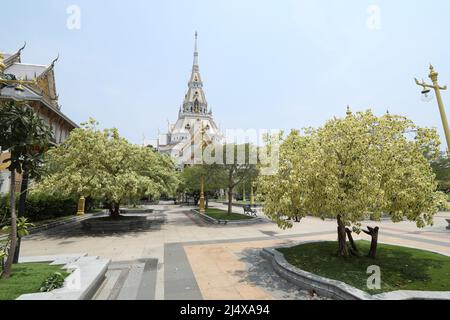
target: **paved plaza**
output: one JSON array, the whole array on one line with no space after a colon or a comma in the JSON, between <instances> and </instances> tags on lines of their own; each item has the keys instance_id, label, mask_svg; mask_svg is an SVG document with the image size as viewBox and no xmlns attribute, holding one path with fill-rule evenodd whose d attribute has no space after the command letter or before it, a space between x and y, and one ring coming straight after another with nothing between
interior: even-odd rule
<instances>
[{"instance_id":1,"label":"paved plaza","mask_svg":"<svg viewBox=\"0 0 450 320\"><path fill-rule=\"evenodd\" d=\"M29 236L23 241L22 256L54 255L78 253L84 253L112 260L104 282L95 295L93 299L108 300L139 299L137 300L188 299L198 300L205 299L227 300L232 299L320 299L300 290L276 275L267 261L259 256L259 250L264 247L313 240L336 240L336 223L332 220L323 221L309 216L289 230L282 230L265 218L262 223L242 226L220 226L208 224L192 213L190 207L177 206L170 203L162 203L152 207L156 211L151 215L152 227L146 231L109 234L96 234L83 232L79 223L70 224ZM417 229L414 223L406 222L395 224L387 220L376 224L380 226L380 242L414 247L439 252L450 256L450 231L445 229L450 213L439 213L435 218L434 226L423 229ZM214 207L225 208L223 204L213 203ZM367 236L361 235L356 237L368 240ZM235 208L235 212L241 212L243 208ZM260 211L259 216L264 217Z\"/></svg>"}]
</instances>

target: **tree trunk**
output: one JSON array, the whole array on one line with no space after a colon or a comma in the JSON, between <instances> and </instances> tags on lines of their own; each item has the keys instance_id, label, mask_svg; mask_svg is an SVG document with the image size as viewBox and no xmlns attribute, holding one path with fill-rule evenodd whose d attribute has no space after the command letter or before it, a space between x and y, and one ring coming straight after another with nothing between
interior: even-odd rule
<instances>
[{"instance_id":1,"label":"tree trunk","mask_svg":"<svg viewBox=\"0 0 450 320\"><path fill-rule=\"evenodd\" d=\"M233 189L231 186L228 190L228 213L231 214L232 212L232 206L233 196L232 198Z\"/></svg>"},{"instance_id":2,"label":"tree trunk","mask_svg":"<svg viewBox=\"0 0 450 320\"><path fill-rule=\"evenodd\" d=\"M28 191L29 178L29 174L28 170L27 170L23 172L23 174L21 184L19 203L18 208L17 217L22 217L25 215L26 199ZM19 236L17 239L17 243L16 248L14 254L13 264L17 264L19 260L20 251L21 243L21 239Z\"/></svg>"},{"instance_id":3,"label":"tree trunk","mask_svg":"<svg viewBox=\"0 0 450 320\"><path fill-rule=\"evenodd\" d=\"M234 187L233 182L234 184L233 177L233 173L234 169L229 169L228 176L228 213L231 214L232 212L233 193L233 189Z\"/></svg>"},{"instance_id":4,"label":"tree trunk","mask_svg":"<svg viewBox=\"0 0 450 320\"><path fill-rule=\"evenodd\" d=\"M120 215L120 204L118 204L114 202L113 201L110 205L109 210L111 219L112 218L118 218Z\"/></svg>"},{"instance_id":5,"label":"tree trunk","mask_svg":"<svg viewBox=\"0 0 450 320\"><path fill-rule=\"evenodd\" d=\"M338 215L337 220L338 225L337 229L338 237L338 256L344 257L348 257L349 253L346 241L346 230L345 226L342 221L340 215Z\"/></svg>"},{"instance_id":6,"label":"tree trunk","mask_svg":"<svg viewBox=\"0 0 450 320\"><path fill-rule=\"evenodd\" d=\"M209 199L208 194L205 194L205 209L208 209L209 203Z\"/></svg>"},{"instance_id":7,"label":"tree trunk","mask_svg":"<svg viewBox=\"0 0 450 320\"><path fill-rule=\"evenodd\" d=\"M358 249L355 243L352 235L352 231L348 228L346 228L346 233L349 240L350 247L350 251L352 255L359 256L360 254Z\"/></svg>"},{"instance_id":8,"label":"tree trunk","mask_svg":"<svg viewBox=\"0 0 450 320\"><path fill-rule=\"evenodd\" d=\"M15 170L11 170L11 178L10 197L11 219L10 249L9 249L7 258L3 272L1 276L2 279L7 278L11 276L12 263L13 261L16 244L17 238L17 232L16 209L16 198L15 193L16 185L16 179Z\"/></svg>"},{"instance_id":9,"label":"tree trunk","mask_svg":"<svg viewBox=\"0 0 450 320\"><path fill-rule=\"evenodd\" d=\"M112 209L111 218L116 219L120 217L120 204L118 203L113 203L112 205Z\"/></svg>"},{"instance_id":10,"label":"tree trunk","mask_svg":"<svg viewBox=\"0 0 450 320\"><path fill-rule=\"evenodd\" d=\"M376 257L377 248L378 238L379 227L371 228L373 227L367 227L368 230L363 230L363 232L371 236L371 244L370 249L368 255L368 257L373 258L375 259Z\"/></svg>"}]
</instances>

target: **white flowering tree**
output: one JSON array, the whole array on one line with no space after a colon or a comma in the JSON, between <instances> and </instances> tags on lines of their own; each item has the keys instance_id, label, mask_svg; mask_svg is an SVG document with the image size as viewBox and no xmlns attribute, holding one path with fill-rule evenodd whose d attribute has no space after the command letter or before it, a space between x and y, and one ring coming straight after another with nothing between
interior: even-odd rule
<instances>
[{"instance_id":1,"label":"white flowering tree","mask_svg":"<svg viewBox=\"0 0 450 320\"><path fill-rule=\"evenodd\" d=\"M164 193L171 194L175 192L178 181L176 177L173 163L169 158L156 152L149 148L144 148L131 144L124 138L120 137L116 129L97 130L97 122L91 119L89 123L82 124L82 128L75 129L64 143L48 152L46 156L48 171L44 179L36 187L48 191L56 191L68 194L102 199L109 204L111 217L119 216L119 205L125 200L148 196L156 198Z\"/></svg>"},{"instance_id":2,"label":"white flowering tree","mask_svg":"<svg viewBox=\"0 0 450 320\"><path fill-rule=\"evenodd\" d=\"M415 222L419 228L432 224L433 218L444 198L442 193L438 192L435 177L427 158L437 156L439 149L439 139L435 130L417 127L414 123L404 117L389 115L378 117L368 111L355 114L350 113L343 119L333 119L317 130L307 129L303 135L295 131L284 141L280 149L280 163L278 173L272 177L261 177L259 181L259 190L265 198L265 212L283 228L292 227L291 222L285 218L300 217L310 214L322 218L333 218L337 220L338 228L339 256L359 255L358 249L353 242L352 231L359 232L363 231L373 237L369 257L375 257L378 237L378 227L361 230L361 221L371 219L377 221L384 215L389 216L395 223L407 219Z\"/></svg>"}]
</instances>

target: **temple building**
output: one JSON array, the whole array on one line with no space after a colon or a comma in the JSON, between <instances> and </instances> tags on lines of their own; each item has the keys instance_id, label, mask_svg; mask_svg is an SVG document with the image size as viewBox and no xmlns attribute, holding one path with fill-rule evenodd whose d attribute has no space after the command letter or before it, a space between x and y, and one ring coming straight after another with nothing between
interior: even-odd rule
<instances>
[{"instance_id":1,"label":"temple building","mask_svg":"<svg viewBox=\"0 0 450 320\"><path fill-rule=\"evenodd\" d=\"M199 141L199 137L203 128L203 139L209 143L219 144L223 142L223 136L220 131L213 118L212 110L209 106L203 88L203 84L199 69L197 38L197 33L195 33L195 44L193 65L191 75L188 84L188 89L178 113L178 119L174 124L170 124L167 133L159 135L156 148L162 153L170 154L176 164L180 167L191 163L193 156L193 141Z\"/></svg>"},{"instance_id":2,"label":"temple building","mask_svg":"<svg viewBox=\"0 0 450 320\"><path fill-rule=\"evenodd\" d=\"M22 59L21 54L25 46L12 54L0 53L0 75L1 79L18 80L35 80L35 84L13 85L9 85L0 83L0 99L7 100L25 101L29 106L33 108L36 112L53 130L53 138L51 142L56 145L62 143L69 135L70 131L79 126L74 122L61 111L61 107L58 102L54 69L57 58L48 65L41 65L22 63ZM9 191L9 171L4 169L8 165L3 163L3 159L8 157L6 151L1 149L0 159L0 193L5 193ZM19 177L17 184L19 187L21 182Z\"/></svg>"}]
</instances>

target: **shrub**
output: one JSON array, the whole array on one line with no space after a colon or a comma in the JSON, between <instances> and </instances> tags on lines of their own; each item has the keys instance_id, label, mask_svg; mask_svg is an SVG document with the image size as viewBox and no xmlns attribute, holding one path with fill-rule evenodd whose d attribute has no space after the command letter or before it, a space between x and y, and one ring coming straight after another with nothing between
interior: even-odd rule
<instances>
[{"instance_id":1,"label":"shrub","mask_svg":"<svg viewBox=\"0 0 450 320\"><path fill-rule=\"evenodd\" d=\"M48 194L35 192L31 192L27 197L26 202L26 209L24 215L30 222L36 222L44 220L72 215L76 214L77 204L78 200L73 197L64 196L56 194ZM9 195L0 197L0 226L8 224L9 216L10 212ZM17 196L17 207L19 200Z\"/></svg>"},{"instance_id":2,"label":"shrub","mask_svg":"<svg viewBox=\"0 0 450 320\"><path fill-rule=\"evenodd\" d=\"M450 202L443 202L439 209L440 211L449 212L450 212Z\"/></svg>"},{"instance_id":3,"label":"shrub","mask_svg":"<svg viewBox=\"0 0 450 320\"><path fill-rule=\"evenodd\" d=\"M76 214L77 203L77 199L73 197L64 196L56 194L34 193L30 193L27 198L26 204L25 217L29 218L29 220L33 222L45 220L60 217Z\"/></svg>"},{"instance_id":4,"label":"shrub","mask_svg":"<svg viewBox=\"0 0 450 320\"><path fill-rule=\"evenodd\" d=\"M65 279L63 275L59 272L55 272L46 279L42 284L40 290L40 292L49 292L56 289L63 287Z\"/></svg>"}]
</instances>

